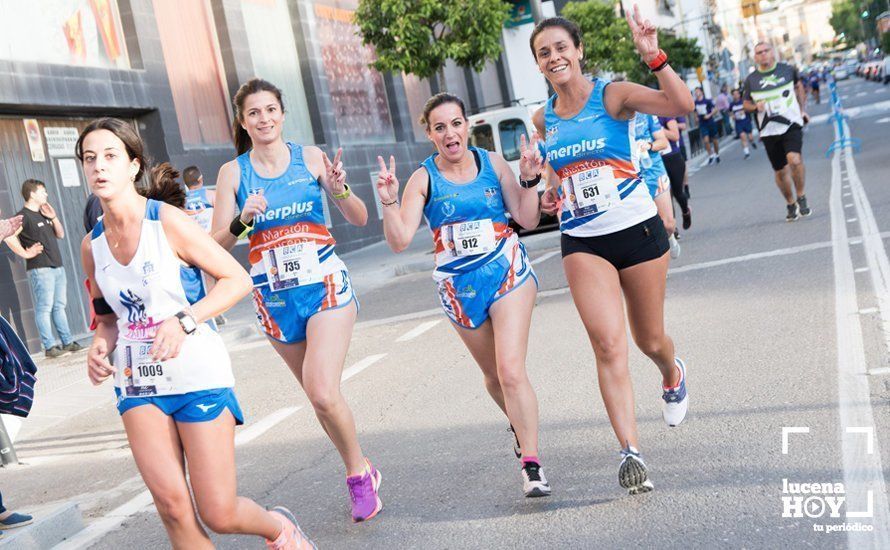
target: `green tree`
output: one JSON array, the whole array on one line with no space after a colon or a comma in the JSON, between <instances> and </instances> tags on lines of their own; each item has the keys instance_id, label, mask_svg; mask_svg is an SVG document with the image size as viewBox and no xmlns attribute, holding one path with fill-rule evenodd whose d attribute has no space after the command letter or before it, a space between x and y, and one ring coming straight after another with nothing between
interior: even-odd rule
<instances>
[{"instance_id":1,"label":"green tree","mask_svg":"<svg viewBox=\"0 0 890 550\"><path fill-rule=\"evenodd\" d=\"M829 21L838 36L843 33L845 42L852 45L871 39L879 42L876 24L876 17L887 8L885 0L834 0L832 7L832 15Z\"/></svg>"},{"instance_id":2,"label":"green tree","mask_svg":"<svg viewBox=\"0 0 890 550\"><path fill-rule=\"evenodd\" d=\"M354 17L365 45L371 45L376 49L377 59L372 66L381 72L400 71L422 78L429 78L438 74L443 85L442 73L447 60L451 59L459 66L481 71L486 62L497 59L501 52L501 31L510 11L510 5L502 0L474 0L470 9L464 0L360 0Z\"/></svg>"}]
</instances>

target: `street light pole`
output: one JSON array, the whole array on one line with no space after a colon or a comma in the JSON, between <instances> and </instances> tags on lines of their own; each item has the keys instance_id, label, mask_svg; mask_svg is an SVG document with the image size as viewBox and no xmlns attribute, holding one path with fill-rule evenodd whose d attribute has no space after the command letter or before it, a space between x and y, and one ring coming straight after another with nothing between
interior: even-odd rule
<instances>
[{"instance_id":1,"label":"street light pole","mask_svg":"<svg viewBox=\"0 0 890 550\"><path fill-rule=\"evenodd\" d=\"M530 0L531 11L535 24L540 23L544 19L542 7L541 0Z\"/></svg>"}]
</instances>

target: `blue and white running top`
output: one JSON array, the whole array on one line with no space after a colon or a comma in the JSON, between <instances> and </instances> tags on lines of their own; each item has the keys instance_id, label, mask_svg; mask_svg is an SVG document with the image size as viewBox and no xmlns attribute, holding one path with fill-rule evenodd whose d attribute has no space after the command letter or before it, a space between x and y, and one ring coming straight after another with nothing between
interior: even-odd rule
<instances>
[{"instance_id":1,"label":"blue and white running top","mask_svg":"<svg viewBox=\"0 0 890 550\"><path fill-rule=\"evenodd\" d=\"M469 272L490 262L520 245L518 238L509 226L500 183L487 151L474 147L468 148L480 161L480 171L473 181L462 184L453 183L442 175L434 161L438 153L431 156L422 163L430 178L429 197L423 211L431 230L435 246L435 269L432 276L437 282L455 275Z\"/></svg>"},{"instance_id":2,"label":"blue and white running top","mask_svg":"<svg viewBox=\"0 0 890 550\"><path fill-rule=\"evenodd\" d=\"M148 199L139 244L135 254L127 265L121 265L111 253L104 231L104 222L100 219L90 236L96 283L117 317L118 335L114 358L116 368L115 383L124 398L183 394L196 391L235 386L229 356L219 335L206 323L202 323L193 335L186 336L178 357L162 362L154 361L149 354L156 333L162 323L190 305L181 272L182 263L170 247L160 217L161 202Z\"/></svg>"},{"instance_id":3,"label":"blue and white running top","mask_svg":"<svg viewBox=\"0 0 890 550\"><path fill-rule=\"evenodd\" d=\"M187 190L185 209L187 213L195 219L202 228L209 233L211 229L213 214L213 206L208 198L206 188L202 187L194 190L191 189Z\"/></svg>"},{"instance_id":4,"label":"blue and white running top","mask_svg":"<svg viewBox=\"0 0 890 550\"><path fill-rule=\"evenodd\" d=\"M649 156L650 165L645 167L643 160L640 161L641 170L640 174L649 191L650 195L654 198L669 188L669 182L662 158L662 152L650 150L645 154ZM652 142L654 133L663 129L658 119L654 115L637 112L634 119L635 127L635 136L638 141ZM670 146L665 150L670 152Z\"/></svg>"},{"instance_id":5,"label":"blue and white running top","mask_svg":"<svg viewBox=\"0 0 890 550\"><path fill-rule=\"evenodd\" d=\"M326 227L322 199L324 192L320 184L304 164L302 146L287 142L292 160L284 173L274 178L264 178L256 173L250 160L249 151L237 157L240 170L240 182L236 196L237 205L242 209L248 196L262 191L268 205L266 211L256 216L249 240L250 249L248 257L255 288L269 285L272 292L323 281L324 276L346 270L345 265L335 253L335 240Z\"/></svg>"},{"instance_id":6,"label":"blue and white running top","mask_svg":"<svg viewBox=\"0 0 890 550\"><path fill-rule=\"evenodd\" d=\"M560 228L563 233L578 237L585 237L609 234L634 225L654 216L657 212L653 201L638 175L638 160L633 121L618 120L610 117L603 104L604 90L608 83L600 79L593 79L594 87L586 104L579 114L569 119L560 118L554 111L553 105L557 95L552 96L546 104L545 117L547 160L561 180L560 193L561 199Z\"/></svg>"}]
</instances>

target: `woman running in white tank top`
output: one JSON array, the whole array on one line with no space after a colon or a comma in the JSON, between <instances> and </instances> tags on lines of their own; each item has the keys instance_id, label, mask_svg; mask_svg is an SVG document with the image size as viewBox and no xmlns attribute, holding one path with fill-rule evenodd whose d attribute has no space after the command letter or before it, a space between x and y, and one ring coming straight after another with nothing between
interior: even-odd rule
<instances>
[{"instance_id":1,"label":"woman running in white tank top","mask_svg":"<svg viewBox=\"0 0 890 550\"><path fill-rule=\"evenodd\" d=\"M141 196L135 186L146 170L143 143L128 124L118 119L105 118L89 123L80 136L75 148L91 190L100 200L105 215L81 244L82 263L88 277L98 324L87 358L89 379L96 385L113 375L120 412L136 464L150 492L174 548L214 548L198 517L216 533L254 534L264 537L271 548L284 549L315 548L298 528L291 512L280 506L268 512L250 499L237 497L234 455L234 426L244 421L232 388L234 383L228 354L220 337L206 322L232 306L250 291L249 278L237 262L179 209ZM183 263L200 268L219 281L204 298L190 306L180 273ZM173 170L155 170L155 178L169 177ZM192 505L192 493L198 510Z\"/></svg>"}]
</instances>

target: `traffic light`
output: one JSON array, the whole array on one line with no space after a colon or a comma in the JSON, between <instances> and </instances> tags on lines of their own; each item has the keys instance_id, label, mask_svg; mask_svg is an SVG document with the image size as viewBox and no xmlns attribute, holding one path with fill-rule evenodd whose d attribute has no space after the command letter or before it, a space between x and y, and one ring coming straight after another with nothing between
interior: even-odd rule
<instances>
[{"instance_id":1,"label":"traffic light","mask_svg":"<svg viewBox=\"0 0 890 550\"><path fill-rule=\"evenodd\" d=\"M760 4L759 0L742 0L741 4L742 14L743 18L747 18L755 16L761 14Z\"/></svg>"}]
</instances>

